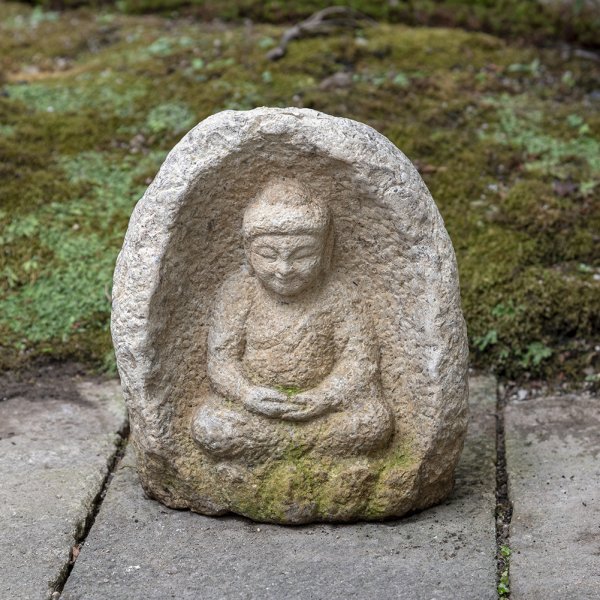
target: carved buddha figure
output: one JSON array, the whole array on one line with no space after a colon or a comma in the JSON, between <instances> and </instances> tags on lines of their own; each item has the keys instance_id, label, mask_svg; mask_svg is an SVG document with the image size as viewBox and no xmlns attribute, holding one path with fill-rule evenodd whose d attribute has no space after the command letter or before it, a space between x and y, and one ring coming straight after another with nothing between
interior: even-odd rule
<instances>
[{"instance_id":1,"label":"carved buddha figure","mask_svg":"<svg viewBox=\"0 0 600 600\"><path fill-rule=\"evenodd\" d=\"M365 454L386 446L393 433L393 417L380 392L377 344L370 321L355 291L330 269L333 246L333 224L328 208L314 198L298 183L285 180L268 184L247 207L243 221L243 234L247 264L221 285L213 311L208 340L208 373L213 393L203 401L193 418L192 431L195 440L205 452L215 457L260 459L282 456L291 449L338 456Z\"/></svg>"}]
</instances>

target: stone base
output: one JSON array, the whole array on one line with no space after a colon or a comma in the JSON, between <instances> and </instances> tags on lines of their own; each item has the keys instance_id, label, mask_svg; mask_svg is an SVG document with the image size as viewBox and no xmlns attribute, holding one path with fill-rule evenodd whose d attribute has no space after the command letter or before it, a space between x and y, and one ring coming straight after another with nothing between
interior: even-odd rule
<instances>
[{"instance_id":1,"label":"stone base","mask_svg":"<svg viewBox=\"0 0 600 600\"><path fill-rule=\"evenodd\" d=\"M202 514L215 515L233 512L258 521L285 524L301 524L315 521L320 522L371 520L403 515L417 508L424 508L447 497L452 488L451 475L438 484L438 495L417 506L418 478L418 464L410 464L405 456L355 460L335 461L306 457L279 461L252 469L227 463L216 463L205 469L203 475L207 490L205 496L177 483L169 489L165 483L180 478L165 465L139 457L138 464L142 485L147 495L172 508L186 508Z\"/></svg>"}]
</instances>

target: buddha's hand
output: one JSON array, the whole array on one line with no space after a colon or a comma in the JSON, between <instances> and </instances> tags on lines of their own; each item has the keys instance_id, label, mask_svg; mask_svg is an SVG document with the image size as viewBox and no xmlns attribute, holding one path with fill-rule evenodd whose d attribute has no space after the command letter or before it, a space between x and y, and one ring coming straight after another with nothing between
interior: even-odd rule
<instances>
[{"instance_id":1,"label":"buddha's hand","mask_svg":"<svg viewBox=\"0 0 600 600\"><path fill-rule=\"evenodd\" d=\"M333 404L322 394L314 393L308 392L298 394L292 397L295 405L294 409L282 414L283 419L291 421L306 421L317 417L333 409Z\"/></svg>"},{"instance_id":2,"label":"buddha's hand","mask_svg":"<svg viewBox=\"0 0 600 600\"><path fill-rule=\"evenodd\" d=\"M286 394L274 389L266 387L252 386L242 397L242 402L245 408L252 413L262 415L271 418L281 418L284 414L297 409L298 405L289 399Z\"/></svg>"}]
</instances>

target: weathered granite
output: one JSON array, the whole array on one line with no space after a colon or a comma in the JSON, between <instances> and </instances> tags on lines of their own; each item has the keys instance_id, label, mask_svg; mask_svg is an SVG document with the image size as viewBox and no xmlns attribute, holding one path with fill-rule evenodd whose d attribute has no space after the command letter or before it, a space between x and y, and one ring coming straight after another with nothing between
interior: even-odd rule
<instances>
[{"instance_id":1,"label":"weathered granite","mask_svg":"<svg viewBox=\"0 0 600 600\"><path fill-rule=\"evenodd\" d=\"M34 398L26 392L0 400L0 598L26 600L50 598L61 575L67 567L71 550L83 528L86 518L91 514L96 496L101 492L109 463L116 452L119 435L127 420L118 383L113 381L101 383L77 378L59 378L60 386L47 386L54 377L49 372L36 390Z\"/></svg>"},{"instance_id":2,"label":"weathered granite","mask_svg":"<svg viewBox=\"0 0 600 600\"><path fill-rule=\"evenodd\" d=\"M546 397L511 403L505 411L506 453L510 500L514 503L510 531L510 586L512 600L544 600L550 596L572 600L592 600L600 597L600 398L584 394Z\"/></svg>"},{"instance_id":3,"label":"weathered granite","mask_svg":"<svg viewBox=\"0 0 600 600\"><path fill-rule=\"evenodd\" d=\"M448 496L464 438L467 419L467 346L453 249L436 206L413 164L388 140L366 125L306 109L260 109L244 112L228 111L214 115L197 126L174 148L133 213L114 277L112 332L137 455L141 481L147 493L167 505L213 515L230 511L263 521L285 523L379 519L430 506Z\"/></svg>"},{"instance_id":4,"label":"weathered granite","mask_svg":"<svg viewBox=\"0 0 600 600\"><path fill-rule=\"evenodd\" d=\"M457 470L457 481L453 494L445 503L398 521L339 525L316 524L293 528L261 524L234 517L210 518L167 509L144 497L139 485L132 451L127 453L112 482L98 516L65 587L62 600L156 600L165 598L214 600L240 598L323 600L332 598L398 600L426 600L450 598L496 600L495 527L495 380L487 377L471 379L471 419L465 448Z\"/></svg>"}]
</instances>

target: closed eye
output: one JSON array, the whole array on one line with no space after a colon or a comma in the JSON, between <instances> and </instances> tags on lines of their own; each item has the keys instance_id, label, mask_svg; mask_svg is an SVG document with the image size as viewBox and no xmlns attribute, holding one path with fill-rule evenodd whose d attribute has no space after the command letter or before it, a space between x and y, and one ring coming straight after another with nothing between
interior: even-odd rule
<instances>
[{"instance_id":1,"label":"closed eye","mask_svg":"<svg viewBox=\"0 0 600 600\"><path fill-rule=\"evenodd\" d=\"M318 253L317 249L311 248L300 248L292 254L292 259L303 259L307 258L316 257Z\"/></svg>"},{"instance_id":2,"label":"closed eye","mask_svg":"<svg viewBox=\"0 0 600 600\"><path fill-rule=\"evenodd\" d=\"M264 248L260 249L257 249L253 251L259 256L268 260L275 260L277 257L277 253L271 250Z\"/></svg>"}]
</instances>

